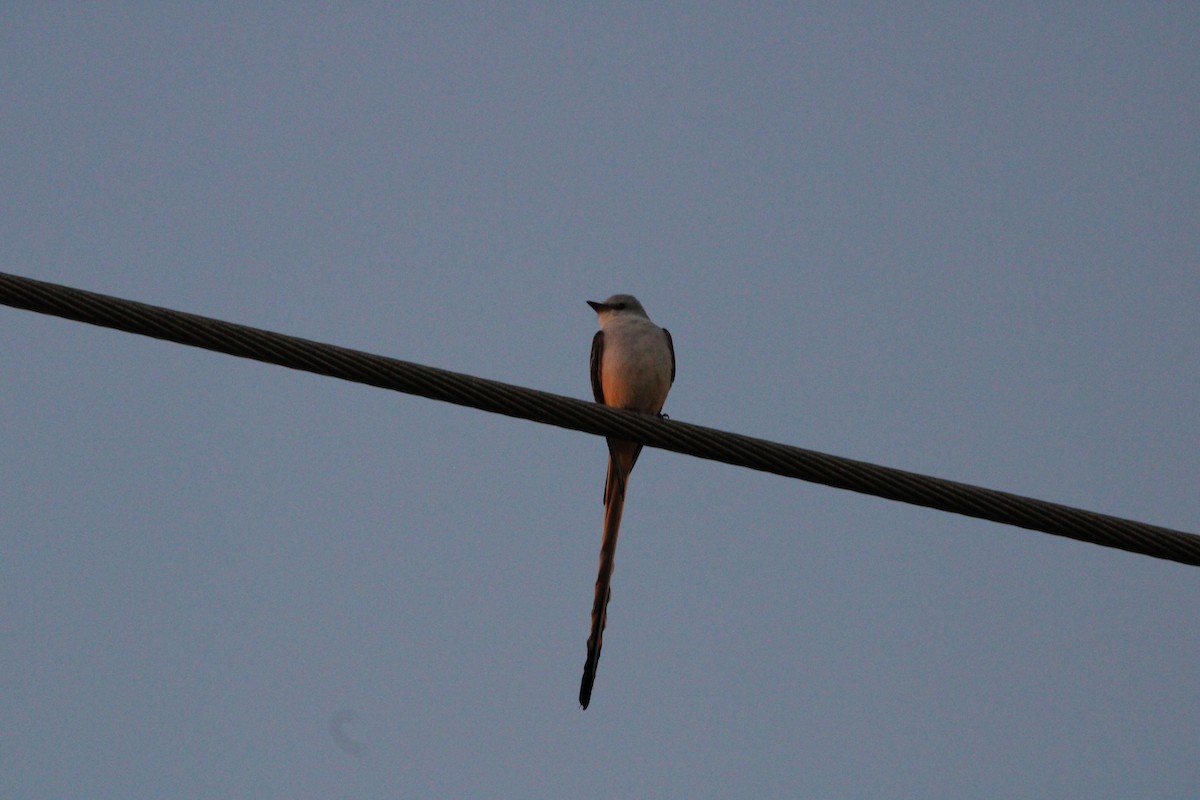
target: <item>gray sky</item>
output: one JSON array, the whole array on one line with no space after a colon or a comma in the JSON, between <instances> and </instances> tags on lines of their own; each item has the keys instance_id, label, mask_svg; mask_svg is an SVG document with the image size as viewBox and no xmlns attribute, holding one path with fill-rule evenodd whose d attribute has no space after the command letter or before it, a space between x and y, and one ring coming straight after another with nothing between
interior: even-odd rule
<instances>
[{"instance_id":1,"label":"gray sky","mask_svg":"<svg viewBox=\"0 0 1200 800\"><path fill-rule=\"evenodd\" d=\"M1193 531L1200 530L1200 11L1192 4L867 5L815 11L781 6L663 10L662 5L437 5L327 10L317 6L10 4L0 11L0 232L7 271L579 397L589 397L587 355L596 320L583 301L631 291L675 338L679 374L666 410L675 418ZM235 797L1193 797L1200 791L1200 570L648 449L631 480L603 657L590 710L576 706L600 536L603 440L10 309L0 309L1 533L0 796L28 798Z\"/></svg>"}]
</instances>

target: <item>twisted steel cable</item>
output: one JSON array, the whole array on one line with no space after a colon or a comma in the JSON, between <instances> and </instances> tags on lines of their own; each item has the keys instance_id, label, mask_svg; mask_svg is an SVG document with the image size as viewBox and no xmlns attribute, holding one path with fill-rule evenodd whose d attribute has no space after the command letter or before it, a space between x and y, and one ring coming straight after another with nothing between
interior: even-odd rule
<instances>
[{"instance_id":1,"label":"twisted steel cable","mask_svg":"<svg viewBox=\"0 0 1200 800\"><path fill-rule=\"evenodd\" d=\"M187 345L579 431L641 442L645 445L879 497L1001 523L1200 567L1200 536L1040 500L849 459L687 423L633 413L571 398L213 319L0 272L0 303L10 306Z\"/></svg>"}]
</instances>

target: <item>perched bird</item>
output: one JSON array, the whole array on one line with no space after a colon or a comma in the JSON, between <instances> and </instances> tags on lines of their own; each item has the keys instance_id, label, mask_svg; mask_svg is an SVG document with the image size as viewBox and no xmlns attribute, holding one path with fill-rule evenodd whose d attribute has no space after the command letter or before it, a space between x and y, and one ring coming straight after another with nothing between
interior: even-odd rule
<instances>
[{"instance_id":1,"label":"perched bird","mask_svg":"<svg viewBox=\"0 0 1200 800\"><path fill-rule=\"evenodd\" d=\"M590 362L591 382L596 403L648 414L659 415L675 376L675 357L670 333L652 322L639 302L632 295L616 294L601 302L587 301L598 315L600 327L593 340ZM608 438L609 462L604 494L605 510L598 576L596 581L586 659L578 701L585 710L589 705L601 649L618 535L628 477L642 448L641 444Z\"/></svg>"}]
</instances>

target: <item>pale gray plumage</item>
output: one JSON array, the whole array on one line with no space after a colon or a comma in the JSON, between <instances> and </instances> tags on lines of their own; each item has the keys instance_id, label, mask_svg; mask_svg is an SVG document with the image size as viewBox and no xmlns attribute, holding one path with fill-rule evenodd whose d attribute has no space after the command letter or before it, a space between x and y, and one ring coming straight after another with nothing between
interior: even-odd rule
<instances>
[{"instance_id":1,"label":"pale gray plumage","mask_svg":"<svg viewBox=\"0 0 1200 800\"><path fill-rule=\"evenodd\" d=\"M675 376L675 357L670 333L651 322L641 304L631 295L617 294L600 303L587 301L598 315L601 328L593 339L590 363L591 381L596 402L642 413L659 415ZM627 480L642 448L640 444L608 438L609 462L604 494L605 513L600 562L593 603L591 627L579 699L582 709L588 707L595 678L606 620L607 605L611 594L611 578Z\"/></svg>"}]
</instances>

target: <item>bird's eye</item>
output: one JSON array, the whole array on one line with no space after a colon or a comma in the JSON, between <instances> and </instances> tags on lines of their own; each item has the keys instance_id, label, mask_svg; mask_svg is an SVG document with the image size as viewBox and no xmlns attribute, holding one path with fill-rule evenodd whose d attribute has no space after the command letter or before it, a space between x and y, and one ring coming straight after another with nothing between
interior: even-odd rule
<instances>
[{"instance_id":1,"label":"bird's eye","mask_svg":"<svg viewBox=\"0 0 1200 800\"><path fill-rule=\"evenodd\" d=\"M624 310L627 306L627 304L623 302L620 302L615 304L615 308L618 310Z\"/></svg>"}]
</instances>

